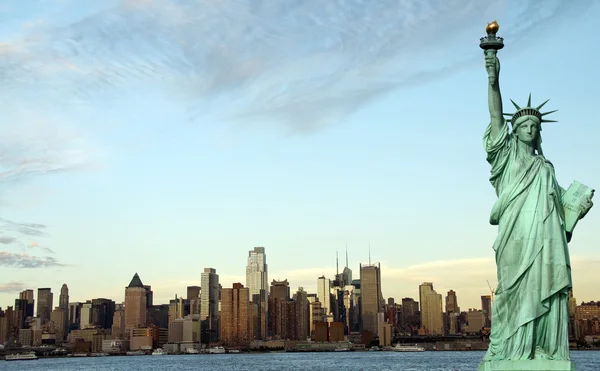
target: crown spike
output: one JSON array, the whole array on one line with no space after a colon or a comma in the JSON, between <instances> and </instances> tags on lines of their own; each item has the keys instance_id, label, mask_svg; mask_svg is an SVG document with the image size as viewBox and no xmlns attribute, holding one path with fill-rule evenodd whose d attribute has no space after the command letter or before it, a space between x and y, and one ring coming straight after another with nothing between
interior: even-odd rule
<instances>
[{"instance_id":1,"label":"crown spike","mask_svg":"<svg viewBox=\"0 0 600 371\"><path fill-rule=\"evenodd\" d=\"M511 99L512 100L510 100L517 110L519 110L522 108L520 107Z\"/></svg>"},{"instance_id":2,"label":"crown spike","mask_svg":"<svg viewBox=\"0 0 600 371\"><path fill-rule=\"evenodd\" d=\"M558 111L558 108L557 110L549 111L550 112L541 113L541 116L545 116L546 115L551 114Z\"/></svg>"},{"instance_id":3,"label":"crown spike","mask_svg":"<svg viewBox=\"0 0 600 371\"><path fill-rule=\"evenodd\" d=\"M541 105L536 108L538 110L540 110L549 100L548 98L546 101L541 104Z\"/></svg>"},{"instance_id":4,"label":"crown spike","mask_svg":"<svg viewBox=\"0 0 600 371\"><path fill-rule=\"evenodd\" d=\"M530 92L527 104L527 107L531 107L531 94Z\"/></svg>"},{"instance_id":5,"label":"crown spike","mask_svg":"<svg viewBox=\"0 0 600 371\"><path fill-rule=\"evenodd\" d=\"M541 121L542 123L545 122L559 122L556 120L545 120L545 119Z\"/></svg>"}]
</instances>

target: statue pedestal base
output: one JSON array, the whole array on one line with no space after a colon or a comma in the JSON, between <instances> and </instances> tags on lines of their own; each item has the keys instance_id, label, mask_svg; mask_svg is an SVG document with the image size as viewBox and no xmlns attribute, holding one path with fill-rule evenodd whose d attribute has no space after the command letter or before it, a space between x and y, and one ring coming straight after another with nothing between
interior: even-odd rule
<instances>
[{"instance_id":1,"label":"statue pedestal base","mask_svg":"<svg viewBox=\"0 0 600 371\"><path fill-rule=\"evenodd\" d=\"M505 361L495 361L481 362L477 371L575 371L575 363L571 361L541 360L507 360Z\"/></svg>"}]
</instances>

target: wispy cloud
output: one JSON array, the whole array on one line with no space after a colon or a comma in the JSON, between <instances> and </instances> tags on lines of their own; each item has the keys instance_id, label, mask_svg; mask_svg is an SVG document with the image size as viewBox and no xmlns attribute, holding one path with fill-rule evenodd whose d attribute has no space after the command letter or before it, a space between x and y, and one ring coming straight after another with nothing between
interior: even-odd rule
<instances>
[{"instance_id":1,"label":"wispy cloud","mask_svg":"<svg viewBox=\"0 0 600 371\"><path fill-rule=\"evenodd\" d=\"M0 284L0 293L13 293L21 291L25 288L25 284L21 282L14 281L10 281L10 282Z\"/></svg>"},{"instance_id":2,"label":"wispy cloud","mask_svg":"<svg viewBox=\"0 0 600 371\"><path fill-rule=\"evenodd\" d=\"M0 244L11 244L15 242L16 242L16 238L11 236L0 236Z\"/></svg>"},{"instance_id":3,"label":"wispy cloud","mask_svg":"<svg viewBox=\"0 0 600 371\"><path fill-rule=\"evenodd\" d=\"M210 112L209 107L224 98L234 117L258 117L274 119L298 130L305 130L342 117L382 94L396 88L426 81L431 78L452 72L466 62L481 56L476 44L487 17L502 15L503 36L521 41L532 32L539 32L559 17L565 18L589 5L585 2L550 2L538 0L482 2L478 0L368 1L327 1L315 0L295 1L230 1L124 0L119 6L88 17L67 27L44 30L4 44L0 49L0 83L9 89L35 87L60 96L64 100L66 96L87 101L107 91L116 94L118 88L146 81L162 84L168 92L184 100L197 112ZM455 52L456 46L474 43L472 54L464 55Z\"/></svg>"},{"instance_id":4,"label":"wispy cloud","mask_svg":"<svg viewBox=\"0 0 600 371\"><path fill-rule=\"evenodd\" d=\"M46 225L32 223L16 222L1 218L0 219L0 230L15 232L23 235L32 236L41 236L45 235Z\"/></svg>"},{"instance_id":5,"label":"wispy cloud","mask_svg":"<svg viewBox=\"0 0 600 371\"><path fill-rule=\"evenodd\" d=\"M43 257L33 256L25 253L25 254L14 253L5 251L0 251L0 266L8 267L21 268L44 268L64 266L64 264L59 263L55 258L51 257Z\"/></svg>"}]
</instances>

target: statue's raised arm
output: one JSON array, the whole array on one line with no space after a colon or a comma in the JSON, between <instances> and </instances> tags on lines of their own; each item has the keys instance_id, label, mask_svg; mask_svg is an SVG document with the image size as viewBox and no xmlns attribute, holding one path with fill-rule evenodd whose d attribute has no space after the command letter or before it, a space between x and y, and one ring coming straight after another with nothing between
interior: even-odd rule
<instances>
[{"instance_id":1,"label":"statue's raised arm","mask_svg":"<svg viewBox=\"0 0 600 371\"><path fill-rule=\"evenodd\" d=\"M499 28L498 22L494 21L486 27L487 36L481 39L480 47L484 50L486 70L488 74L488 100L491 123L491 137L495 139L504 126L503 111L502 102L499 84L500 63L497 57L497 51L503 48L503 38L495 36Z\"/></svg>"},{"instance_id":2,"label":"statue's raised arm","mask_svg":"<svg viewBox=\"0 0 600 371\"><path fill-rule=\"evenodd\" d=\"M499 85L499 81L500 63L497 57L497 50L489 49L484 51L485 57L485 64L489 82L488 87L488 101L491 123L491 130L492 138L496 138L498 134L504 125L502 100Z\"/></svg>"}]
</instances>

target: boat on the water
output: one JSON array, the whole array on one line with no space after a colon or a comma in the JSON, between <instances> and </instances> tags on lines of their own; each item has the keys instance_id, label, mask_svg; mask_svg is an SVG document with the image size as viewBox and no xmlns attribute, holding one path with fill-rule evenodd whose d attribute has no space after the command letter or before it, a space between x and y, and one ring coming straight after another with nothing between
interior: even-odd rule
<instances>
[{"instance_id":1,"label":"boat on the water","mask_svg":"<svg viewBox=\"0 0 600 371\"><path fill-rule=\"evenodd\" d=\"M155 349L152 353L153 356L163 355L167 355L169 353L165 351L161 348L156 348L158 349Z\"/></svg>"},{"instance_id":2,"label":"boat on the water","mask_svg":"<svg viewBox=\"0 0 600 371\"><path fill-rule=\"evenodd\" d=\"M14 354L10 354L5 356L5 360L7 361L28 360L37 360L38 358L34 352L27 352L29 353Z\"/></svg>"},{"instance_id":3,"label":"boat on the water","mask_svg":"<svg viewBox=\"0 0 600 371\"><path fill-rule=\"evenodd\" d=\"M190 348L186 348L185 353L188 354L199 354L200 352L199 350L195 348L189 347Z\"/></svg>"},{"instance_id":4,"label":"boat on the water","mask_svg":"<svg viewBox=\"0 0 600 371\"><path fill-rule=\"evenodd\" d=\"M226 352L231 353L240 353L240 350L238 349L230 349Z\"/></svg>"},{"instance_id":5,"label":"boat on the water","mask_svg":"<svg viewBox=\"0 0 600 371\"><path fill-rule=\"evenodd\" d=\"M422 352L426 350L422 347L418 346L417 344L413 345L406 345L398 343L396 346L392 348L393 351L398 352Z\"/></svg>"},{"instance_id":6,"label":"boat on the water","mask_svg":"<svg viewBox=\"0 0 600 371\"><path fill-rule=\"evenodd\" d=\"M334 351L337 352L347 352L351 350L347 347L341 347L339 348L335 348Z\"/></svg>"},{"instance_id":7,"label":"boat on the water","mask_svg":"<svg viewBox=\"0 0 600 371\"><path fill-rule=\"evenodd\" d=\"M216 346L216 347L209 349L209 354L225 354L226 352L225 348L221 346Z\"/></svg>"},{"instance_id":8,"label":"boat on the water","mask_svg":"<svg viewBox=\"0 0 600 371\"><path fill-rule=\"evenodd\" d=\"M89 356L96 357L102 357L109 356L109 354L107 353L91 353L91 355Z\"/></svg>"}]
</instances>

